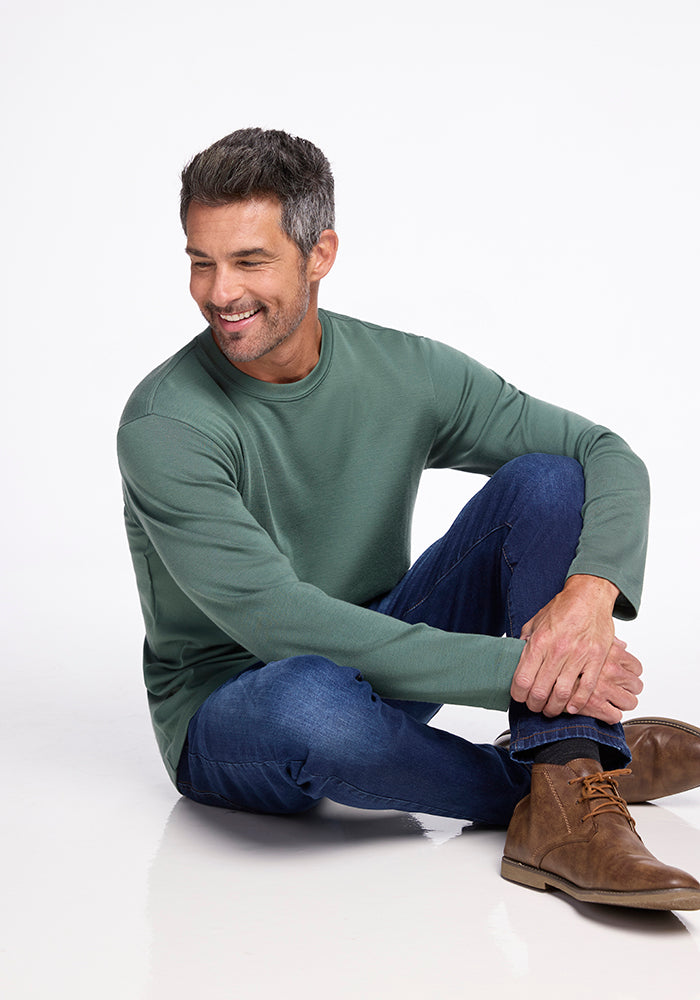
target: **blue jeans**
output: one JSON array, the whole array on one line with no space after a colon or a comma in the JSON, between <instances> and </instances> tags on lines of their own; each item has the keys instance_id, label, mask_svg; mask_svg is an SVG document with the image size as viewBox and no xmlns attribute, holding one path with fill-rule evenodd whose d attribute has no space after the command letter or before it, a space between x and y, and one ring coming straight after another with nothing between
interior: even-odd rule
<instances>
[{"instance_id":1,"label":"blue jeans","mask_svg":"<svg viewBox=\"0 0 700 1000\"><path fill-rule=\"evenodd\" d=\"M356 807L420 812L506 826L518 801L530 790L530 762L537 747L560 739L584 736L600 743L606 767L622 766L630 759L621 726L611 726L588 717L564 715L551 719L511 702L512 751L472 743L426 724L440 705L381 699L358 671L310 654L256 666L225 683L207 699L192 719L178 771L180 793L200 802L239 810L283 814L306 811L325 797ZM580 536L584 485L581 467L573 459L528 454L503 466L465 507L444 537L432 545L389 593L374 600L368 607L411 623L424 622L444 630L518 637L522 626L562 588Z\"/></svg>"}]
</instances>

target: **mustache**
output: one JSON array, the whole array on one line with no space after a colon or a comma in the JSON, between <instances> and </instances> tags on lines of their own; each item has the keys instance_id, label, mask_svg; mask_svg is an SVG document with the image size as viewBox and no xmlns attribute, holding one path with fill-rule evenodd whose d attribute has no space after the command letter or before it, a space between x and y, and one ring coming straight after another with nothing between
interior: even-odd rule
<instances>
[{"instance_id":1,"label":"mustache","mask_svg":"<svg viewBox=\"0 0 700 1000\"><path fill-rule=\"evenodd\" d=\"M208 300L205 304L205 309L210 312L221 314L236 314L251 311L257 311L263 308L262 304L256 301L244 302L246 301L240 301L228 303L223 307L218 306Z\"/></svg>"}]
</instances>

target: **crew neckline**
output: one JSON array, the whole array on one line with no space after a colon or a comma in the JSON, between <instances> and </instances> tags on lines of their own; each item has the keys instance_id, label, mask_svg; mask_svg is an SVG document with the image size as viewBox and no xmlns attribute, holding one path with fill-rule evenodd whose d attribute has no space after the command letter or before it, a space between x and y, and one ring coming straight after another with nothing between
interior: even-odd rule
<instances>
[{"instance_id":1,"label":"crew neckline","mask_svg":"<svg viewBox=\"0 0 700 1000\"><path fill-rule=\"evenodd\" d=\"M209 326L196 338L197 344L217 370L227 381L248 394L258 398L276 400L290 400L304 397L314 390L324 379L330 366L333 348L333 329L331 319L324 310L318 309L318 315L322 329L321 349L319 360L316 365L308 375L298 381L289 383L272 383L257 379L241 371L228 361L216 344Z\"/></svg>"}]
</instances>

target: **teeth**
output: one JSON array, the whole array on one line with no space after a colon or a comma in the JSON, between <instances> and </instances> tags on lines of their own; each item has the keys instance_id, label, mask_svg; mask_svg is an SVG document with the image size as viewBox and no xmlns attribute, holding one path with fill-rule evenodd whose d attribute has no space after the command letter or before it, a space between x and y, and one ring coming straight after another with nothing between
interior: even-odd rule
<instances>
[{"instance_id":1,"label":"teeth","mask_svg":"<svg viewBox=\"0 0 700 1000\"><path fill-rule=\"evenodd\" d=\"M226 314L220 313L221 318L225 321L230 322L236 322L249 317L253 315L259 310L256 309L245 312L237 314Z\"/></svg>"}]
</instances>

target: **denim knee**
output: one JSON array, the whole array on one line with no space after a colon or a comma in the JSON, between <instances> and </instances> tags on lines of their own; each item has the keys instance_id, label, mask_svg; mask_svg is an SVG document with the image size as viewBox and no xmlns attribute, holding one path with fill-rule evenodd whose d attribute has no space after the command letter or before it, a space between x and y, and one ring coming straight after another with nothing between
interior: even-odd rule
<instances>
[{"instance_id":1,"label":"denim knee","mask_svg":"<svg viewBox=\"0 0 700 1000\"><path fill-rule=\"evenodd\" d=\"M189 730L190 744L211 760L236 759L244 746L246 754L258 760L305 756L310 746L332 738L334 729L353 714L351 707L357 696L378 698L356 670L340 666L320 656L297 656L259 666L231 679L210 695L191 721Z\"/></svg>"},{"instance_id":2,"label":"denim knee","mask_svg":"<svg viewBox=\"0 0 700 1000\"><path fill-rule=\"evenodd\" d=\"M564 456L535 453L517 457L506 464L495 475L510 478L517 487L527 498L528 505L534 509L540 509L543 517L572 513L579 517L585 498L585 483L582 466L577 460Z\"/></svg>"},{"instance_id":3,"label":"denim knee","mask_svg":"<svg viewBox=\"0 0 700 1000\"><path fill-rule=\"evenodd\" d=\"M332 760L340 756L350 759L366 760L370 757L384 754L386 750L386 713L395 713L396 709L382 700L358 670L339 665L321 656L300 656L269 664L263 668L267 682L262 703L275 730L278 746L294 756L299 756L302 749L307 758Z\"/></svg>"},{"instance_id":4,"label":"denim knee","mask_svg":"<svg viewBox=\"0 0 700 1000\"><path fill-rule=\"evenodd\" d=\"M268 704L268 709L285 712L288 706L300 707L312 714L343 698L343 688L363 679L356 669L340 666L327 658L319 655L301 655L271 662L260 668L258 683L258 692Z\"/></svg>"},{"instance_id":5,"label":"denim knee","mask_svg":"<svg viewBox=\"0 0 700 1000\"><path fill-rule=\"evenodd\" d=\"M246 707L246 713L252 712L269 731L274 731L277 745L287 747L290 752L295 748L306 748L333 739L339 730L345 730L352 718L363 712L360 703L380 700L358 670L339 665L324 657L316 655L302 655L268 663L259 669L254 690L254 702Z\"/></svg>"}]
</instances>

